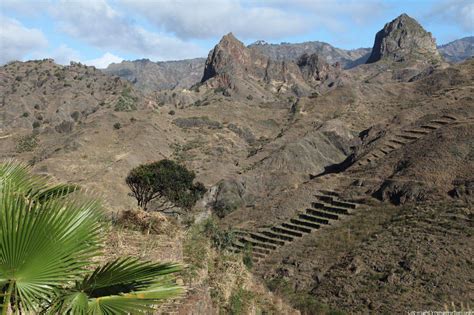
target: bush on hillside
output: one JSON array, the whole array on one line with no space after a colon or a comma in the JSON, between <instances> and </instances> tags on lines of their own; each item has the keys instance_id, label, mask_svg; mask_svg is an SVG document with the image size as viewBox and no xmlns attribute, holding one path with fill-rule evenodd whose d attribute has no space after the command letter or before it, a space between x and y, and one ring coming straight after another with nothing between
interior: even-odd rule
<instances>
[{"instance_id":1,"label":"bush on hillside","mask_svg":"<svg viewBox=\"0 0 474 315\"><path fill-rule=\"evenodd\" d=\"M157 199L161 201L158 209L162 211L171 208L166 204L170 203L174 206L180 207L189 210L206 191L205 187L201 182L193 183L195 176L194 172L190 171L183 166L172 160L165 159L160 161L141 165L131 170L126 179L126 183L130 187L132 194L136 199L139 206L146 210L150 201Z\"/></svg>"}]
</instances>

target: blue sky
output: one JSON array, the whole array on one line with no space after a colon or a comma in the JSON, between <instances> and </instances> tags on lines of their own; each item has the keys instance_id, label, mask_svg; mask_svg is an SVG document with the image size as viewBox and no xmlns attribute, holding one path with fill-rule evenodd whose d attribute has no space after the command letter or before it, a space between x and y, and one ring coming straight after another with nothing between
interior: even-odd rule
<instances>
[{"instance_id":1,"label":"blue sky","mask_svg":"<svg viewBox=\"0 0 474 315\"><path fill-rule=\"evenodd\" d=\"M348 49L372 46L375 34L387 22L404 13L416 18L428 31L432 32L439 45L456 39L474 35L474 0L441 0L437 1L421 0L277 0L65 0L0 0L0 63L16 60L53 58L59 63L67 65L71 59L102 68L112 62L145 58L155 61L180 59L207 56L208 51L217 43L222 35L232 32L246 44L261 39L271 43L311 41L315 40L327 42L337 47Z\"/></svg>"}]
</instances>

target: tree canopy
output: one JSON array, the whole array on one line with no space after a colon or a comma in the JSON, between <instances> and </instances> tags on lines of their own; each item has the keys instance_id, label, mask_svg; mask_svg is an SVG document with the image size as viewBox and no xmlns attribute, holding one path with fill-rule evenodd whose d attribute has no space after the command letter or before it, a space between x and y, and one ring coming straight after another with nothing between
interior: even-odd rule
<instances>
[{"instance_id":1,"label":"tree canopy","mask_svg":"<svg viewBox=\"0 0 474 315\"><path fill-rule=\"evenodd\" d=\"M191 208L196 202L204 194L206 190L203 184L199 182L194 184L195 174L182 165L172 160L164 159L159 161L140 165L130 171L126 179L126 183L130 187L132 194L137 200L138 205L147 211L149 202L155 199L160 199L162 202L160 206L162 211L168 201L174 206L176 206L187 209Z\"/></svg>"}]
</instances>

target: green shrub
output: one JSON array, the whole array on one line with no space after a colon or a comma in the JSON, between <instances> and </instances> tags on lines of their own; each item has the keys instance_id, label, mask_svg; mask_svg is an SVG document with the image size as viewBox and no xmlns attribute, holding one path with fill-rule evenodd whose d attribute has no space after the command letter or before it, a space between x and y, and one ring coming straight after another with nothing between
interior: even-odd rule
<instances>
[{"instance_id":1,"label":"green shrub","mask_svg":"<svg viewBox=\"0 0 474 315\"><path fill-rule=\"evenodd\" d=\"M118 129L116 130L121 129L122 126L121 125L118 121L117 123L116 123L113 125L114 129Z\"/></svg>"},{"instance_id":2,"label":"green shrub","mask_svg":"<svg viewBox=\"0 0 474 315\"><path fill-rule=\"evenodd\" d=\"M75 112L71 113L70 117L76 122L79 120L80 116L80 115L79 111L73 111Z\"/></svg>"},{"instance_id":3,"label":"green shrub","mask_svg":"<svg viewBox=\"0 0 474 315\"><path fill-rule=\"evenodd\" d=\"M246 290L242 288L239 288L238 290L231 295L229 303L229 313L233 315L246 314L254 298L254 294L250 291Z\"/></svg>"},{"instance_id":4,"label":"green shrub","mask_svg":"<svg viewBox=\"0 0 474 315\"><path fill-rule=\"evenodd\" d=\"M162 203L159 210L164 210L165 204L169 202L176 206L186 209L190 209L195 203L205 193L206 189L202 183L192 184L195 177L194 172L190 171L183 166L172 160L165 159L160 161L141 165L131 170L125 181L132 191L132 195L137 199L138 206L146 210L149 202L155 199L161 199Z\"/></svg>"},{"instance_id":5,"label":"green shrub","mask_svg":"<svg viewBox=\"0 0 474 315\"><path fill-rule=\"evenodd\" d=\"M32 127L35 129L40 127L41 123L39 121L35 121L34 123L33 121Z\"/></svg>"},{"instance_id":6,"label":"green shrub","mask_svg":"<svg viewBox=\"0 0 474 315\"><path fill-rule=\"evenodd\" d=\"M26 117L24 118L29 117L29 113L28 112L24 112L22 115L22 117Z\"/></svg>"},{"instance_id":7,"label":"green shrub","mask_svg":"<svg viewBox=\"0 0 474 315\"><path fill-rule=\"evenodd\" d=\"M168 113L168 114L173 116L174 114L175 116L175 111L174 110L170 110Z\"/></svg>"},{"instance_id":8,"label":"green shrub","mask_svg":"<svg viewBox=\"0 0 474 315\"><path fill-rule=\"evenodd\" d=\"M230 248L230 247L235 239L235 235L233 231L229 230L223 230L219 228L217 224L214 220L210 219L204 223L204 233L211 241L211 246L219 250L224 250Z\"/></svg>"},{"instance_id":9,"label":"green shrub","mask_svg":"<svg viewBox=\"0 0 474 315\"><path fill-rule=\"evenodd\" d=\"M251 246L247 245L246 246L243 252L243 257L242 257L244 265L249 269L252 269L253 265L252 248Z\"/></svg>"},{"instance_id":10,"label":"green shrub","mask_svg":"<svg viewBox=\"0 0 474 315\"><path fill-rule=\"evenodd\" d=\"M19 138L17 142L16 149L17 152L19 153L33 151L34 149L38 144L38 140L36 135L32 134L31 134Z\"/></svg>"},{"instance_id":11,"label":"green shrub","mask_svg":"<svg viewBox=\"0 0 474 315\"><path fill-rule=\"evenodd\" d=\"M124 112L133 111L137 109L136 103L137 99L137 97L136 97L131 94L131 88L127 87L122 92L118 100L115 105L115 111L119 111Z\"/></svg>"}]
</instances>

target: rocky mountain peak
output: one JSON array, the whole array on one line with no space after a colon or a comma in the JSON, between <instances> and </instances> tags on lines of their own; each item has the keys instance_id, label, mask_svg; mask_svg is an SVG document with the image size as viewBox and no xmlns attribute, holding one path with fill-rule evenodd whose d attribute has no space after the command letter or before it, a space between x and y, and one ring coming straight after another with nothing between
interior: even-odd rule
<instances>
[{"instance_id":1,"label":"rocky mountain peak","mask_svg":"<svg viewBox=\"0 0 474 315\"><path fill-rule=\"evenodd\" d=\"M410 59L421 60L440 61L441 58L437 49L435 41L430 32L428 32L414 19L404 13L392 21L386 24L383 29L376 34L374 45L370 56L366 63L371 63L376 62L382 59L393 61L405 61Z\"/></svg>"},{"instance_id":2,"label":"rocky mountain peak","mask_svg":"<svg viewBox=\"0 0 474 315\"><path fill-rule=\"evenodd\" d=\"M268 45L268 43L264 40L258 40L256 41L249 46L256 45Z\"/></svg>"},{"instance_id":3,"label":"rocky mountain peak","mask_svg":"<svg viewBox=\"0 0 474 315\"><path fill-rule=\"evenodd\" d=\"M243 68L251 62L250 52L245 45L236 38L232 33L228 33L227 35L223 36L219 43L210 52L206 61L204 72L201 82L205 82L214 77L219 76L233 75L242 72ZM231 83L226 78L223 83L228 87L231 87Z\"/></svg>"}]
</instances>

